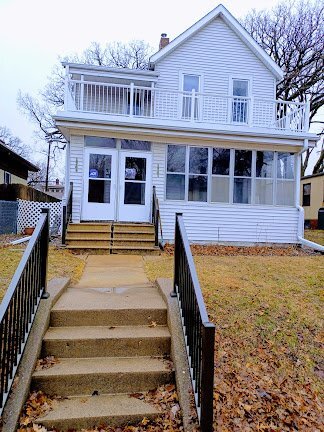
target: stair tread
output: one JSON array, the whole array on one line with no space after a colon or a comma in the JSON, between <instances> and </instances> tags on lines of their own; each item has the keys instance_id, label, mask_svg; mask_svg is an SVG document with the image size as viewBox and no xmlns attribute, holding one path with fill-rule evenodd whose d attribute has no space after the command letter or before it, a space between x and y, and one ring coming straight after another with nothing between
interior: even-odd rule
<instances>
[{"instance_id":1,"label":"stair tread","mask_svg":"<svg viewBox=\"0 0 324 432\"><path fill-rule=\"evenodd\" d=\"M156 251L159 250L159 247L155 246L117 246L113 245L109 248L113 249L136 250L152 250Z\"/></svg>"},{"instance_id":2,"label":"stair tread","mask_svg":"<svg viewBox=\"0 0 324 432\"><path fill-rule=\"evenodd\" d=\"M76 245L71 244L67 244L67 248L74 249L103 249L107 250L111 249L111 246L95 245L88 245L82 244L83 245L78 244Z\"/></svg>"},{"instance_id":3,"label":"stair tread","mask_svg":"<svg viewBox=\"0 0 324 432\"><path fill-rule=\"evenodd\" d=\"M45 424L55 424L55 422L66 420L72 420L87 419L97 421L98 419L109 420L117 417L126 418L129 416L137 416L142 417L157 415L159 412L155 407L136 398L123 394L118 394L114 395L84 396L71 397L63 400L55 400L53 404L52 410L48 412L43 416L38 417L37 422Z\"/></svg>"},{"instance_id":4,"label":"stair tread","mask_svg":"<svg viewBox=\"0 0 324 432\"><path fill-rule=\"evenodd\" d=\"M118 327L100 326L71 326L67 327L49 327L42 341L61 340L97 340L108 339L112 340L117 339L139 339L162 338L171 338L168 327L164 326L148 327L150 326L122 326Z\"/></svg>"},{"instance_id":5,"label":"stair tread","mask_svg":"<svg viewBox=\"0 0 324 432\"><path fill-rule=\"evenodd\" d=\"M97 358L60 358L58 363L55 363L52 367L35 371L33 375L33 378L53 376L86 375L96 374L122 373L133 373L170 372L170 369L168 365L162 358L140 357L101 357Z\"/></svg>"},{"instance_id":6,"label":"stair tread","mask_svg":"<svg viewBox=\"0 0 324 432\"><path fill-rule=\"evenodd\" d=\"M146 310L166 310L166 304L155 286L147 286L141 287L133 285L129 286L113 288L97 288L99 289L70 288L63 294L53 307L52 311L74 311L76 310L85 311L117 310L115 309L127 310L131 309Z\"/></svg>"}]
</instances>

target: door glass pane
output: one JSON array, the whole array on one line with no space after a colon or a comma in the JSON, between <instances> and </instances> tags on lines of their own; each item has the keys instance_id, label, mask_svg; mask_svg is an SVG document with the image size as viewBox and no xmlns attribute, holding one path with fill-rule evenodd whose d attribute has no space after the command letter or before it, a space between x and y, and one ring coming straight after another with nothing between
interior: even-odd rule
<instances>
[{"instance_id":1,"label":"door glass pane","mask_svg":"<svg viewBox=\"0 0 324 432\"><path fill-rule=\"evenodd\" d=\"M208 166L208 149L206 148L192 147L190 148L189 167L189 172L193 174L207 174Z\"/></svg>"},{"instance_id":2,"label":"door glass pane","mask_svg":"<svg viewBox=\"0 0 324 432\"><path fill-rule=\"evenodd\" d=\"M207 202L207 176L190 175L189 178L189 183L188 200L191 201L196 201Z\"/></svg>"},{"instance_id":3,"label":"door glass pane","mask_svg":"<svg viewBox=\"0 0 324 432\"><path fill-rule=\"evenodd\" d=\"M134 157L126 157L125 160L125 180L132 180L145 181L146 179L146 158Z\"/></svg>"},{"instance_id":4,"label":"door glass pane","mask_svg":"<svg viewBox=\"0 0 324 432\"><path fill-rule=\"evenodd\" d=\"M95 180L89 179L88 202L97 203L110 203L110 197L111 181L109 180Z\"/></svg>"},{"instance_id":5,"label":"door glass pane","mask_svg":"<svg viewBox=\"0 0 324 432\"><path fill-rule=\"evenodd\" d=\"M234 191L233 202L236 203L249 204L251 201L251 179L245 178L235 178L234 181Z\"/></svg>"},{"instance_id":6,"label":"door glass pane","mask_svg":"<svg viewBox=\"0 0 324 432\"><path fill-rule=\"evenodd\" d=\"M257 151L256 160L256 176L258 177L267 178L271 178L273 177L273 173L274 153L272 152L267 152Z\"/></svg>"},{"instance_id":7,"label":"door glass pane","mask_svg":"<svg viewBox=\"0 0 324 432\"><path fill-rule=\"evenodd\" d=\"M251 176L252 156L252 151L246 150L235 150L235 168L234 175L236 176L249 177Z\"/></svg>"},{"instance_id":8,"label":"door glass pane","mask_svg":"<svg viewBox=\"0 0 324 432\"><path fill-rule=\"evenodd\" d=\"M213 148L213 159L212 174L225 175L229 175L230 161L230 149Z\"/></svg>"},{"instance_id":9,"label":"door glass pane","mask_svg":"<svg viewBox=\"0 0 324 432\"><path fill-rule=\"evenodd\" d=\"M167 167L167 171L169 172L173 172L184 173L185 171L186 148L185 146L172 145L168 145Z\"/></svg>"},{"instance_id":10,"label":"door glass pane","mask_svg":"<svg viewBox=\"0 0 324 432\"><path fill-rule=\"evenodd\" d=\"M125 186L124 203L125 204L145 205L145 183L133 182L125 182Z\"/></svg>"},{"instance_id":11,"label":"door glass pane","mask_svg":"<svg viewBox=\"0 0 324 432\"><path fill-rule=\"evenodd\" d=\"M167 174L166 195L166 199L173 200L184 200L185 198L185 175L181 174Z\"/></svg>"},{"instance_id":12,"label":"door glass pane","mask_svg":"<svg viewBox=\"0 0 324 432\"><path fill-rule=\"evenodd\" d=\"M89 177L92 178L111 178L111 162L112 156L110 155L94 154L90 154L89 161Z\"/></svg>"}]
</instances>

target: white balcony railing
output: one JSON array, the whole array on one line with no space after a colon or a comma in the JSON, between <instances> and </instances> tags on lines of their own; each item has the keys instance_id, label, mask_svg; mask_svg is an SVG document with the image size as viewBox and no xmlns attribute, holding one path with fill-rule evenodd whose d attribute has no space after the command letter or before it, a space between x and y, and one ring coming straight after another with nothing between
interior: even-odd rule
<instances>
[{"instance_id":1,"label":"white balcony railing","mask_svg":"<svg viewBox=\"0 0 324 432\"><path fill-rule=\"evenodd\" d=\"M249 97L235 97L193 92L170 91L152 87L146 87L92 82L79 80L69 80L66 90L65 111L77 111L117 116L138 117L153 119L185 121L195 123L226 125L238 125L259 128L272 129L293 132L308 132L309 107L308 103L289 102Z\"/></svg>"}]
</instances>

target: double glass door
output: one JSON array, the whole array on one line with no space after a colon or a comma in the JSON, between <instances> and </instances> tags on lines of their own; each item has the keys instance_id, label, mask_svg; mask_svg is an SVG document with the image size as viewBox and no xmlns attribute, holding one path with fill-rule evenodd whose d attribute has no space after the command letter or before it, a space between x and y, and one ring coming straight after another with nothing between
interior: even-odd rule
<instances>
[{"instance_id":1,"label":"double glass door","mask_svg":"<svg viewBox=\"0 0 324 432\"><path fill-rule=\"evenodd\" d=\"M141 152L119 151L115 149L85 149L85 165L84 188L82 211L82 220L107 220L141 222L148 222L150 218L151 196L151 154Z\"/></svg>"}]
</instances>

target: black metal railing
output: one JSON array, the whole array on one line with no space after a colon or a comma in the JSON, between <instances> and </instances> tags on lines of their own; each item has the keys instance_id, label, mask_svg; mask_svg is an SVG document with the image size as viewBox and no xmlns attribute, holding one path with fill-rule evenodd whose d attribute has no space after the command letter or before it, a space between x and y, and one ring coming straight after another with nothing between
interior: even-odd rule
<instances>
[{"instance_id":1,"label":"black metal railing","mask_svg":"<svg viewBox=\"0 0 324 432\"><path fill-rule=\"evenodd\" d=\"M176 213L175 230L174 259L174 290L171 296L177 296L181 313L183 330L186 342L188 359L197 411L201 429L202 432L211 432L213 429L213 396L214 374L214 350L215 328L214 324L209 321L194 263L183 219L182 213Z\"/></svg>"},{"instance_id":2,"label":"black metal railing","mask_svg":"<svg viewBox=\"0 0 324 432\"><path fill-rule=\"evenodd\" d=\"M152 223L154 224L155 230L155 246L160 246L163 250L164 244L162 228L162 223L160 215L159 202L156 193L156 188L157 187L153 186L153 190L152 211Z\"/></svg>"},{"instance_id":3,"label":"black metal railing","mask_svg":"<svg viewBox=\"0 0 324 432\"><path fill-rule=\"evenodd\" d=\"M0 306L0 333L1 337L0 356L0 414L1 414L9 393L16 374L31 327L41 298L47 298L46 288L47 266L49 235L49 209L43 209L41 216L33 233L9 286Z\"/></svg>"},{"instance_id":4,"label":"black metal railing","mask_svg":"<svg viewBox=\"0 0 324 432\"><path fill-rule=\"evenodd\" d=\"M64 245L66 242L66 233L68 224L71 222L72 218L72 213L73 193L73 184L71 181L70 186L68 192L66 196L66 201L64 207L63 205L62 224L62 244Z\"/></svg>"}]
</instances>

